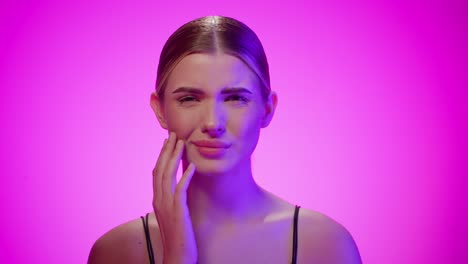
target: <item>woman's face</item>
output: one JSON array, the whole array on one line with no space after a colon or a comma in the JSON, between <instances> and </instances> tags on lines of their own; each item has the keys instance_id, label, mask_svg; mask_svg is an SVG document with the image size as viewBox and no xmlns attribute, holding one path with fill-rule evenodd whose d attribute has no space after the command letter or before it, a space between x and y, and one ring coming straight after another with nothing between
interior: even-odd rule
<instances>
[{"instance_id":1,"label":"woman's face","mask_svg":"<svg viewBox=\"0 0 468 264\"><path fill-rule=\"evenodd\" d=\"M192 162L196 165L198 174L218 174L226 172L234 168L250 162L250 157L256 146L261 128L267 126L273 115L276 104L276 96L273 92L266 101L262 98L259 80L251 70L239 59L233 56L225 54L198 54L187 55L178 63L169 76L164 96L164 100L161 104L154 93L152 97L151 104L157 115L162 127L176 133L177 137L185 141L185 153L183 158L185 162Z\"/></svg>"}]
</instances>

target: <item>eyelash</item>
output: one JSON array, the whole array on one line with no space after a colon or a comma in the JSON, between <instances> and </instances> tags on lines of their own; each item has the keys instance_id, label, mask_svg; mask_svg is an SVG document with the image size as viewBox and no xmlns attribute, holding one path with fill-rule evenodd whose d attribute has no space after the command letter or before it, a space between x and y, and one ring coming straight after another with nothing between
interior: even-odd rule
<instances>
[{"instance_id":1,"label":"eyelash","mask_svg":"<svg viewBox=\"0 0 468 264\"><path fill-rule=\"evenodd\" d=\"M244 103L248 103L250 101L247 97L239 95L231 95L227 97L226 96L226 101L231 101L230 98L231 99L235 99L233 101L239 101ZM196 101L199 100L194 96L185 96L178 99L179 104L180 103Z\"/></svg>"},{"instance_id":2,"label":"eyelash","mask_svg":"<svg viewBox=\"0 0 468 264\"><path fill-rule=\"evenodd\" d=\"M185 96L180 98L177 100L181 103L185 102L192 101L197 98L193 97L195 96Z\"/></svg>"},{"instance_id":3,"label":"eyelash","mask_svg":"<svg viewBox=\"0 0 468 264\"><path fill-rule=\"evenodd\" d=\"M239 95L231 95L226 98L227 99L231 99L235 98L238 99L233 101L241 101L245 103L249 102L249 99L247 97Z\"/></svg>"}]
</instances>

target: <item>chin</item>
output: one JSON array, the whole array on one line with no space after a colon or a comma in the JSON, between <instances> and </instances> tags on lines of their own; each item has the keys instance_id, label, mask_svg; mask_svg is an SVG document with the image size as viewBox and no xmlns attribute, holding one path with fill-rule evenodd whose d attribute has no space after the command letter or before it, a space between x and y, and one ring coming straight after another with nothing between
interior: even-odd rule
<instances>
[{"instance_id":1,"label":"chin","mask_svg":"<svg viewBox=\"0 0 468 264\"><path fill-rule=\"evenodd\" d=\"M232 170L232 166L230 166L231 164L225 160L203 160L197 159L199 160L195 160L191 161L196 165L196 174L203 175L220 175L225 174Z\"/></svg>"},{"instance_id":2,"label":"chin","mask_svg":"<svg viewBox=\"0 0 468 264\"><path fill-rule=\"evenodd\" d=\"M202 156L197 153L191 153L189 152L187 156L184 157L184 162L187 166L189 162L195 163L196 169L196 174L203 175L220 175L228 173L234 169L234 162L233 158L228 156L220 158L207 158Z\"/></svg>"}]
</instances>

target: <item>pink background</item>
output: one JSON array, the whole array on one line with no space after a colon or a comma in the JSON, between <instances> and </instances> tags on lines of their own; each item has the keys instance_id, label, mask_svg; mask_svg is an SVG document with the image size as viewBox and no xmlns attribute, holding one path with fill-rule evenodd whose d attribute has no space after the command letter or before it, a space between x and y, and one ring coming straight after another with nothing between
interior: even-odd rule
<instances>
[{"instance_id":1,"label":"pink background","mask_svg":"<svg viewBox=\"0 0 468 264\"><path fill-rule=\"evenodd\" d=\"M75 3L60 1L3 1L0 10L0 52L1 175L0 196L1 206L0 263L85 263L94 240L113 227L151 211L151 171L166 132L159 127L149 105L149 96L153 89L159 52L170 34L185 22L204 15L219 14L235 17L249 25L262 40L270 63L273 89L279 93L279 106L271 126L264 130L254 156L254 175L259 184L291 202L323 212L345 225L353 235L365 263L460 263L467 258L466 136L467 132L467 1L406 1L382 3L375 1L297 1L277 2L233 1L221 5L219 1L172 1L178 3L139 2L91 1Z\"/></svg>"}]
</instances>

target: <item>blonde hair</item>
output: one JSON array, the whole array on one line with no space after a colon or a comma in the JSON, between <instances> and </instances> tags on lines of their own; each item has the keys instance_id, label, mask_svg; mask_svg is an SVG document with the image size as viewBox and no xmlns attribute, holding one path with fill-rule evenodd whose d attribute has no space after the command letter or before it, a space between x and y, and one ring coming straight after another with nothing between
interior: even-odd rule
<instances>
[{"instance_id":1,"label":"blonde hair","mask_svg":"<svg viewBox=\"0 0 468 264\"><path fill-rule=\"evenodd\" d=\"M266 56L262 45L256 34L245 24L233 18L222 16L206 16L191 21L183 25L174 32L165 43L160 55L157 73L156 86L156 91L160 99L164 100L164 93L168 78L170 74L180 60L186 56L195 53L215 53L219 52L228 54L236 57L243 61L256 75L260 81L262 98L266 99L271 91L270 83L269 68Z\"/></svg>"}]
</instances>

